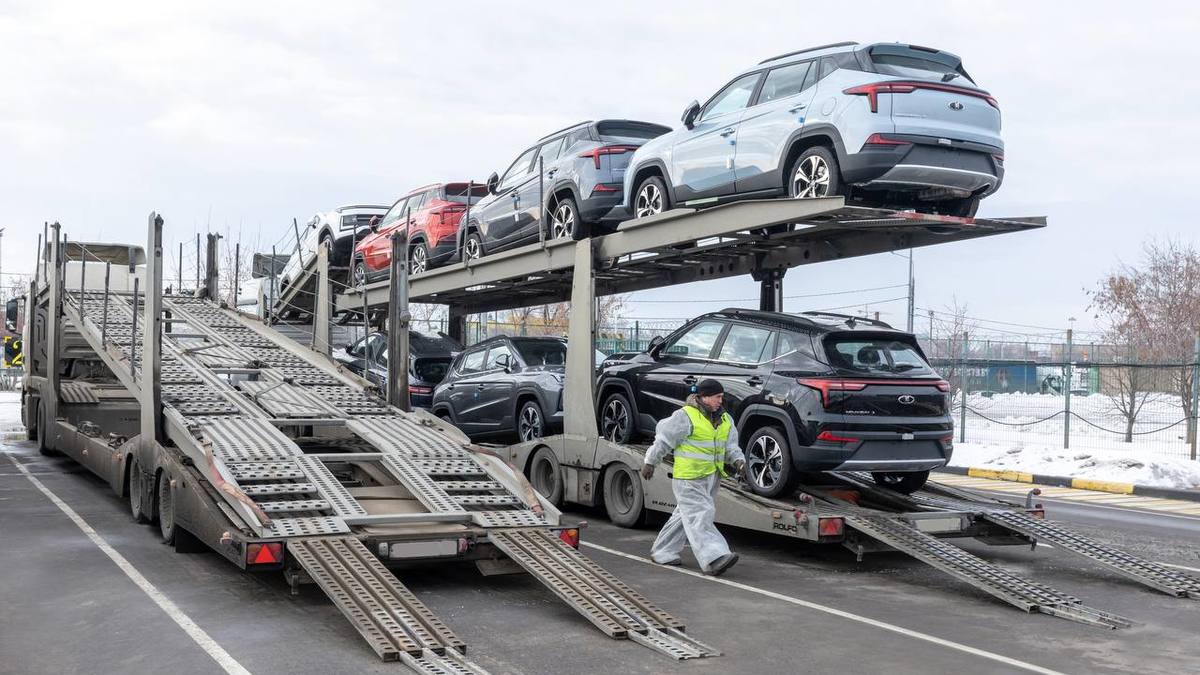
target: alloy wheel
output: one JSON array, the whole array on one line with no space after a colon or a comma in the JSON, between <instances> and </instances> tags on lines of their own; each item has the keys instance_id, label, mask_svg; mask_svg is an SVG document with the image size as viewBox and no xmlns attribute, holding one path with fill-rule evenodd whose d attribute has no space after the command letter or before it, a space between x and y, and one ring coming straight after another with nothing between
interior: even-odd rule
<instances>
[{"instance_id":1,"label":"alloy wheel","mask_svg":"<svg viewBox=\"0 0 1200 675\"><path fill-rule=\"evenodd\" d=\"M563 202L556 207L552 215L551 234L553 238L558 239L571 238L574 233L576 219L574 211L567 202Z\"/></svg>"},{"instance_id":2,"label":"alloy wheel","mask_svg":"<svg viewBox=\"0 0 1200 675\"><path fill-rule=\"evenodd\" d=\"M621 400L614 398L605 406L602 416L602 436L611 441L616 442L618 438L625 438L630 423L628 410Z\"/></svg>"},{"instance_id":3,"label":"alloy wheel","mask_svg":"<svg viewBox=\"0 0 1200 675\"><path fill-rule=\"evenodd\" d=\"M777 441L769 435L764 435L757 438L746 451L747 473L757 486L763 489L769 489L778 483L782 472L783 452Z\"/></svg>"},{"instance_id":4,"label":"alloy wheel","mask_svg":"<svg viewBox=\"0 0 1200 675\"><path fill-rule=\"evenodd\" d=\"M663 211L663 200L662 193L658 186L652 183L646 183L639 191L635 201L635 217L639 218L660 213Z\"/></svg>"},{"instance_id":5,"label":"alloy wheel","mask_svg":"<svg viewBox=\"0 0 1200 675\"><path fill-rule=\"evenodd\" d=\"M814 198L827 196L829 192L830 180L830 173L828 165L823 158L818 155L811 155L797 165L792 181L792 193L795 198Z\"/></svg>"},{"instance_id":6,"label":"alloy wheel","mask_svg":"<svg viewBox=\"0 0 1200 675\"><path fill-rule=\"evenodd\" d=\"M540 413L535 406L527 406L521 412L518 429L519 437L522 442L533 440L542 437L542 421Z\"/></svg>"},{"instance_id":7,"label":"alloy wheel","mask_svg":"<svg viewBox=\"0 0 1200 675\"><path fill-rule=\"evenodd\" d=\"M410 252L410 274L416 275L425 272L428 264L426 251L424 245L416 245Z\"/></svg>"},{"instance_id":8,"label":"alloy wheel","mask_svg":"<svg viewBox=\"0 0 1200 675\"><path fill-rule=\"evenodd\" d=\"M362 261L355 263L353 271L353 280L356 288L361 288L365 286L367 282L367 274L364 263Z\"/></svg>"},{"instance_id":9,"label":"alloy wheel","mask_svg":"<svg viewBox=\"0 0 1200 675\"><path fill-rule=\"evenodd\" d=\"M482 255L480 243L478 239L474 237L469 237L466 242L464 248L464 253L467 258L472 260L479 259Z\"/></svg>"}]
</instances>

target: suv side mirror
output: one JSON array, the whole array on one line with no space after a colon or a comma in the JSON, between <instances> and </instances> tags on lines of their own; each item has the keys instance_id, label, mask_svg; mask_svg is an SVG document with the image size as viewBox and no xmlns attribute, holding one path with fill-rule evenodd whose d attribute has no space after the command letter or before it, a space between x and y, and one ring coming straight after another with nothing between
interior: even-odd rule
<instances>
[{"instance_id":1,"label":"suv side mirror","mask_svg":"<svg viewBox=\"0 0 1200 675\"><path fill-rule=\"evenodd\" d=\"M681 120L686 127L690 130L694 127L694 123L699 114L701 109L698 101L694 100L688 104L681 117Z\"/></svg>"},{"instance_id":2,"label":"suv side mirror","mask_svg":"<svg viewBox=\"0 0 1200 675\"><path fill-rule=\"evenodd\" d=\"M647 352L652 353L656 352L658 348L662 345L665 339L662 335L656 335L648 342Z\"/></svg>"},{"instance_id":3,"label":"suv side mirror","mask_svg":"<svg viewBox=\"0 0 1200 675\"><path fill-rule=\"evenodd\" d=\"M489 194L496 194L498 186L499 181L499 177L497 173L494 172L489 175L486 184Z\"/></svg>"},{"instance_id":4,"label":"suv side mirror","mask_svg":"<svg viewBox=\"0 0 1200 675\"><path fill-rule=\"evenodd\" d=\"M372 233L378 233L380 220L379 215L375 215L370 218L369 224L369 228Z\"/></svg>"},{"instance_id":5,"label":"suv side mirror","mask_svg":"<svg viewBox=\"0 0 1200 675\"><path fill-rule=\"evenodd\" d=\"M505 372L508 373L512 372L513 366L512 359L509 354L502 354L496 358L495 362L498 366L502 367Z\"/></svg>"}]
</instances>

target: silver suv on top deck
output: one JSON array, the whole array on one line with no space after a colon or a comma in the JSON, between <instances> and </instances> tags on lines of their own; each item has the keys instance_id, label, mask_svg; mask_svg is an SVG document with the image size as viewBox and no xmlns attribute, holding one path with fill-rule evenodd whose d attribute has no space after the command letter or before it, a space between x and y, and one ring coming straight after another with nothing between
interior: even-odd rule
<instances>
[{"instance_id":1,"label":"silver suv on top deck","mask_svg":"<svg viewBox=\"0 0 1200 675\"><path fill-rule=\"evenodd\" d=\"M683 112L683 127L645 143L632 157L624 180L624 204L632 217L641 217L682 205L692 206L753 197L787 196L801 198L843 195L876 205L973 217L981 198L997 191L1003 179L1003 142L1000 137L1001 117L997 100L976 85L956 55L930 48L894 43L863 45L847 42L790 53L767 60L737 75L702 106L694 100Z\"/></svg>"}]
</instances>

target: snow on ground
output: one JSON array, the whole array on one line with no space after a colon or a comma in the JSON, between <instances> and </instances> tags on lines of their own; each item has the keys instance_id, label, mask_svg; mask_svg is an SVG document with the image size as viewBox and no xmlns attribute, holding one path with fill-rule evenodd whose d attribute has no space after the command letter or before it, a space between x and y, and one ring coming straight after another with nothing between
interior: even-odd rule
<instances>
[{"instance_id":1,"label":"snow on ground","mask_svg":"<svg viewBox=\"0 0 1200 675\"><path fill-rule=\"evenodd\" d=\"M1157 487L1184 489L1200 489L1200 461L1159 457L1139 457L1129 452L1092 448L1076 448L1066 449L1033 443L994 442L990 443L956 443L950 464L954 466L1016 471L1046 475L1083 478Z\"/></svg>"},{"instance_id":2,"label":"snow on ground","mask_svg":"<svg viewBox=\"0 0 1200 675\"><path fill-rule=\"evenodd\" d=\"M0 391L0 432L5 432L20 431L24 429L21 419L20 403L21 395L19 391Z\"/></svg>"}]
</instances>

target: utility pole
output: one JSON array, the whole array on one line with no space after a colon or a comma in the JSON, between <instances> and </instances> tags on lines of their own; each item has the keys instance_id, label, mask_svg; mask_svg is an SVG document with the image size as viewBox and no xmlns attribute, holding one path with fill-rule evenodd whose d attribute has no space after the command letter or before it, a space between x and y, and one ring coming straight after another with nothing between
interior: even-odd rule
<instances>
[{"instance_id":1,"label":"utility pole","mask_svg":"<svg viewBox=\"0 0 1200 675\"><path fill-rule=\"evenodd\" d=\"M1197 458L1197 438L1200 434L1200 414L1198 414L1198 405L1200 405L1200 335L1196 335L1194 343L1192 381L1191 414L1191 426L1192 430L1190 442L1190 459L1194 462Z\"/></svg>"},{"instance_id":2,"label":"utility pole","mask_svg":"<svg viewBox=\"0 0 1200 675\"><path fill-rule=\"evenodd\" d=\"M1064 449L1069 449L1070 433L1070 418L1071 414L1070 409L1073 368L1072 360L1073 346L1073 328L1068 328L1066 338L1066 349L1064 387ZM1075 318L1071 317L1069 320L1073 326Z\"/></svg>"}]
</instances>

